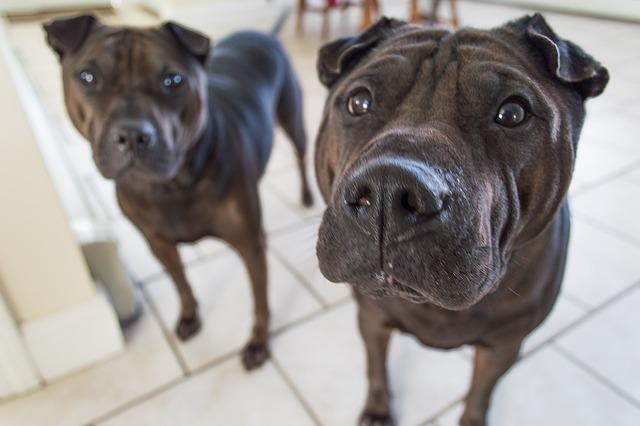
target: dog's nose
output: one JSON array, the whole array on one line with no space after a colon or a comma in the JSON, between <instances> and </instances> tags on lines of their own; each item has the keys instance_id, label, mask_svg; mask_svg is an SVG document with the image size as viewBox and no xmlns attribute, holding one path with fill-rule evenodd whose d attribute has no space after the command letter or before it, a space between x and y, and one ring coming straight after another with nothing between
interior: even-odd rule
<instances>
[{"instance_id":1,"label":"dog's nose","mask_svg":"<svg viewBox=\"0 0 640 426\"><path fill-rule=\"evenodd\" d=\"M120 151L126 151L135 148L146 148L153 145L156 140L156 131L154 125L150 122L146 120L122 120L114 124L112 132L112 141Z\"/></svg>"},{"instance_id":2,"label":"dog's nose","mask_svg":"<svg viewBox=\"0 0 640 426\"><path fill-rule=\"evenodd\" d=\"M344 205L349 214L364 222L364 226L371 227L375 223L402 228L410 224L430 222L441 214L445 208L449 192L443 178L433 169L417 161L403 158L385 158L371 161L356 169L347 179L342 193Z\"/></svg>"}]
</instances>

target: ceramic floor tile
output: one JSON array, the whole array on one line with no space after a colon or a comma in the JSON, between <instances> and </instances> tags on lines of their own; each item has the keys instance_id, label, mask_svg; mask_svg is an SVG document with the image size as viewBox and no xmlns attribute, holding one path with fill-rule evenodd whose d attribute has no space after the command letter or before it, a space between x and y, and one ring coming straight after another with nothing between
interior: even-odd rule
<instances>
[{"instance_id":1,"label":"ceramic floor tile","mask_svg":"<svg viewBox=\"0 0 640 426\"><path fill-rule=\"evenodd\" d=\"M565 297L561 296L556 303L552 311L543 323L527 337L523 345L522 354L526 354L536 348L548 341L555 335L570 325L577 321L586 314L586 309L571 301Z\"/></svg>"},{"instance_id":2,"label":"ceramic floor tile","mask_svg":"<svg viewBox=\"0 0 640 426\"><path fill-rule=\"evenodd\" d=\"M607 228L611 229L634 240L640 244L640 190L637 186L623 179L619 178L610 181L591 190L579 194L572 198L571 203L573 211L597 221Z\"/></svg>"},{"instance_id":3,"label":"ceramic floor tile","mask_svg":"<svg viewBox=\"0 0 640 426\"><path fill-rule=\"evenodd\" d=\"M493 400L488 419L491 426L565 426L569 425L592 426L628 426L637 425L640 418L640 410L622 398L584 371L569 361L554 348L548 347L519 362L499 383L493 396ZM435 421L437 426L458 426L457 422L462 412L462 405L457 405Z\"/></svg>"},{"instance_id":4,"label":"ceramic floor tile","mask_svg":"<svg viewBox=\"0 0 640 426\"><path fill-rule=\"evenodd\" d=\"M251 296L249 279L242 261L236 254L229 251L204 262L195 264L187 269L187 275L198 302L203 325L200 333L188 342L178 342L172 332L179 313L179 303L173 284L168 278L164 277L147 285L147 289L165 324L190 370L195 369L224 355L240 350L248 340L253 322L253 300ZM269 278L269 300L271 312L271 329L276 329L301 318L319 309L320 305L304 287L273 255L268 255Z\"/></svg>"},{"instance_id":5,"label":"ceramic floor tile","mask_svg":"<svg viewBox=\"0 0 640 426\"><path fill-rule=\"evenodd\" d=\"M292 144L281 129L276 128L274 142L271 154L265 171L265 175L269 175L274 172L285 169L294 168L296 164L296 158Z\"/></svg>"},{"instance_id":6,"label":"ceramic floor tile","mask_svg":"<svg viewBox=\"0 0 640 426\"><path fill-rule=\"evenodd\" d=\"M436 419L431 422L426 424L426 426L459 426L459 419L461 418L464 408L463 402L459 402L449 409L444 413Z\"/></svg>"},{"instance_id":7,"label":"ceramic floor tile","mask_svg":"<svg viewBox=\"0 0 640 426\"><path fill-rule=\"evenodd\" d=\"M195 244L197 250L203 258L208 257L214 256L225 252L230 247L223 240L211 237L207 237L202 239Z\"/></svg>"},{"instance_id":8,"label":"ceramic floor tile","mask_svg":"<svg viewBox=\"0 0 640 426\"><path fill-rule=\"evenodd\" d=\"M615 110L611 110L599 116L593 115L588 115L585 122L581 135L581 140L597 143L602 148L616 153L628 155L630 159L634 159L638 160L640 157L640 143L637 136L640 132L640 121L632 115Z\"/></svg>"},{"instance_id":9,"label":"ceramic floor tile","mask_svg":"<svg viewBox=\"0 0 640 426\"><path fill-rule=\"evenodd\" d=\"M0 404L0 425L30 426L35 425L60 426L64 425L77 426L83 424L157 388L177 379L182 375L179 365L162 332L148 308L143 303L144 309L138 322L132 325L125 333L126 346L124 352L101 364L73 374L28 396Z\"/></svg>"},{"instance_id":10,"label":"ceramic floor tile","mask_svg":"<svg viewBox=\"0 0 640 426\"><path fill-rule=\"evenodd\" d=\"M634 170L624 175L622 178L627 181L635 184L639 186L640 186L640 167L639 167Z\"/></svg>"},{"instance_id":11,"label":"ceramic floor tile","mask_svg":"<svg viewBox=\"0 0 640 426\"><path fill-rule=\"evenodd\" d=\"M572 221L571 237L568 256L568 260L563 287L564 292L568 295L591 307L597 306L640 280L640 249L592 225L576 215Z\"/></svg>"},{"instance_id":12,"label":"ceramic floor tile","mask_svg":"<svg viewBox=\"0 0 640 426\"><path fill-rule=\"evenodd\" d=\"M603 309L592 316L569 333L557 340L557 344L636 400L640 406L640 371L637 367L640 359L640 336L637 325L640 324L640 287L636 287L630 294Z\"/></svg>"},{"instance_id":13,"label":"ceramic floor tile","mask_svg":"<svg viewBox=\"0 0 640 426\"><path fill-rule=\"evenodd\" d=\"M282 171L270 177L266 182L286 204L300 215L304 217L308 217L321 215L324 211L326 207L317 186L316 179L312 168L308 168L308 174L309 182L313 196L314 205L309 208L302 205L301 198L301 186L299 173L296 166Z\"/></svg>"},{"instance_id":14,"label":"ceramic floor tile","mask_svg":"<svg viewBox=\"0 0 640 426\"><path fill-rule=\"evenodd\" d=\"M238 360L233 359L195 376L160 394L100 424L104 426L133 425L187 425L191 426L204 425L278 426L282 425L313 426L313 422L272 365L268 363L259 369L248 373L243 370Z\"/></svg>"},{"instance_id":15,"label":"ceramic floor tile","mask_svg":"<svg viewBox=\"0 0 640 426\"><path fill-rule=\"evenodd\" d=\"M289 264L306 283L328 304L343 300L351 295L350 290L346 284L338 284L330 282L324 278L320 271L316 254L316 245L318 228L320 223L320 218L316 217L308 220L302 225L290 231L281 234L271 239L270 244L282 259Z\"/></svg>"},{"instance_id":16,"label":"ceramic floor tile","mask_svg":"<svg viewBox=\"0 0 640 426\"><path fill-rule=\"evenodd\" d=\"M260 184L260 197L262 209L263 225L266 233L270 233L277 232L294 227L302 222L303 218L297 211L291 208L269 189L264 184Z\"/></svg>"},{"instance_id":17,"label":"ceramic floor tile","mask_svg":"<svg viewBox=\"0 0 640 426\"><path fill-rule=\"evenodd\" d=\"M366 384L364 358L364 348L357 330L355 304L350 302L274 338L273 346L274 355L294 384L324 425L338 426L355 424L366 395ZM412 338L397 333L392 337L388 363L394 411L399 425L413 425L433 415L464 395L470 376L470 363L454 352L439 351L428 349L420 345Z\"/></svg>"},{"instance_id":18,"label":"ceramic floor tile","mask_svg":"<svg viewBox=\"0 0 640 426\"><path fill-rule=\"evenodd\" d=\"M638 157L632 156L626 153L612 150L600 144L582 138L577 153L577 158L572 183L573 189L579 190L591 186L600 182L605 179L616 176L630 169L633 165L638 164Z\"/></svg>"}]
</instances>

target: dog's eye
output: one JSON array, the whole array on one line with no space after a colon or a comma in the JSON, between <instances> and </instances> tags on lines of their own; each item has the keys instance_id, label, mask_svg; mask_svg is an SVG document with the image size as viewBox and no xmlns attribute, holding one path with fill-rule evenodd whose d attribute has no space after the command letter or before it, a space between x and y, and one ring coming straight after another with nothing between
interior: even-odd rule
<instances>
[{"instance_id":1,"label":"dog's eye","mask_svg":"<svg viewBox=\"0 0 640 426\"><path fill-rule=\"evenodd\" d=\"M371 92L365 88L361 88L353 92L350 96L347 103L347 108L350 114L354 116L361 116L365 114L369 113L372 106L373 101Z\"/></svg>"},{"instance_id":2,"label":"dog's eye","mask_svg":"<svg viewBox=\"0 0 640 426\"><path fill-rule=\"evenodd\" d=\"M177 88L183 83L184 79L182 75L178 73L166 73L162 78L162 83L163 87L168 88Z\"/></svg>"},{"instance_id":3,"label":"dog's eye","mask_svg":"<svg viewBox=\"0 0 640 426\"><path fill-rule=\"evenodd\" d=\"M89 87L95 85L96 83L96 79L95 74L88 70L82 70L78 75L78 77L82 84Z\"/></svg>"},{"instance_id":4,"label":"dog's eye","mask_svg":"<svg viewBox=\"0 0 640 426\"><path fill-rule=\"evenodd\" d=\"M496 123L506 127L515 127L523 123L528 118L527 104L524 100L518 97L512 97L503 102L496 114L495 119Z\"/></svg>"}]
</instances>

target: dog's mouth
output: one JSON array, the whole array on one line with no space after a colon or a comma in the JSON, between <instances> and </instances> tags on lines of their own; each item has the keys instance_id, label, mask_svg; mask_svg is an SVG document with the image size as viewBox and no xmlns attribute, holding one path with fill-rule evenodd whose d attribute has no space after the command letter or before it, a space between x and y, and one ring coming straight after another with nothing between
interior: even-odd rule
<instances>
[{"instance_id":1,"label":"dog's mouth","mask_svg":"<svg viewBox=\"0 0 640 426\"><path fill-rule=\"evenodd\" d=\"M165 182L175 177L178 168L174 164L170 167L163 163L159 164L159 170L154 170L133 155L121 159L118 163L112 160L101 162L99 160L95 161L101 173L105 178L117 181L130 181L130 180L156 183Z\"/></svg>"},{"instance_id":2,"label":"dog's mouth","mask_svg":"<svg viewBox=\"0 0 640 426\"><path fill-rule=\"evenodd\" d=\"M474 304L481 298L469 292L459 291L446 291L445 294L432 294L425 290L417 289L415 285L411 285L402 281L386 271L381 271L372 277L355 279L351 280L350 284L360 293L375 300L391 297L401 298L410 302L419 304L428 303L447 310L458 311L467 309ZM493 277L486 277L486 280L479 287L486 289L491 288L494 281ZM485 291L480 291L483 295Z\"/></svg>"},{"instance_id":3,"label":"dog's mouth","mask_svg":"<svg viewBox=\"0 0 640 426\"><path fill-rule=\"evenodd\" d=\"M381 271L366 279L357 279L353 280L352 285L357 288L360 292L375 299L387 297L398 297L418 303L429 301L429 297L422 292L402 282L391 274L385 271Z\"/></svg>"}]
</instances>

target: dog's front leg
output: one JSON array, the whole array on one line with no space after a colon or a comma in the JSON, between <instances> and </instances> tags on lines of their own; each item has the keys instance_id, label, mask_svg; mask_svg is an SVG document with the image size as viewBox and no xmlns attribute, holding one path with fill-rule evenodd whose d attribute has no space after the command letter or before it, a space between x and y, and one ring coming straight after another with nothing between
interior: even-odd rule
<instances>
[{"instance_id":1,"label":"dog's front leg","mask_svg":"<svg viewBox=\"0 0 640 426\"><path fill-rule=\"evenodd\" d=\"M197 334L201 327L201 323L197 309L197 302L187 281L184 270L177 248L176 244L162 239L152 235L145 235L152 251L156 257L162 264L173 280L175 286L179 296L181 304L180 316L175 328L175 332L179 339L183 341L187 340Z\"/></svg>"},{"instance_id":2,"label":"dog's front leg","mask_svg":"<svg viewBox=\"0 0 640 426\"><path fill-rule=\"evenodd\" d=\"M243 259L249 274L254 304L254 323L251 338L242 352L242 361L245 368L251 370L261 366L269 357L268 335L270 314L268 305L267 282L267 270L264 235L261 230L254 233L248 232L239 238L228 241Z\"/></svg>"},{"instance_id":3,"label":"dog's front leg","mask_svg":"<svg viewBox=\"0 0 640 426\"><path fill-rule=\"evenodd\" d=\"M521 340L517 340L490 347L477 345L475 349L475 358L473 376L471 386L465 400L465 409L460 421L460 426L486 426L486 415L489 405L492 392L500 377L517 361L521 344Z\"/></svg>"},{"instance_id":4,"label":"dog's front leg","mask_svg":"<svg viewBox=\"0 0 640 426\"><path fill-rule=\"evenodd\" d=\"M371 305L365 301L359 301L358 320L359 329L365 345L367 364L368 390L367 399L359 420L359 426L386 426L394 424L391 414L390 405L390 397L388 388L386 367L387 349L392 329L386 325L377 307Z\"/></svg>"}]
</instances>

